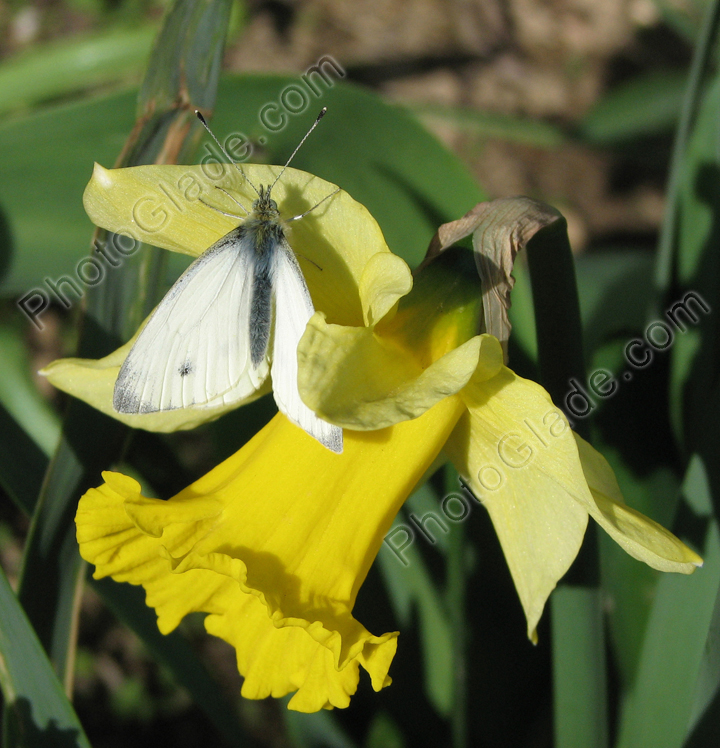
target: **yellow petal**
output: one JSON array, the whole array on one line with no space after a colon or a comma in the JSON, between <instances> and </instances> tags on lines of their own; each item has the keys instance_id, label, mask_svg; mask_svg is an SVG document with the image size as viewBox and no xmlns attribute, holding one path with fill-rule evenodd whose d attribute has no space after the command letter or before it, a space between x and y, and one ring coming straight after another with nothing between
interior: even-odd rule
<instances>
[{"instance_id":1,"label":"yellow petal","mask_svg":"<svg viewBox=\"0 0 720 748\"><path fill-rule=\"evenodd\" d=\"M389 337L379 335L370 328L348 327L327 324L321 315L316 314L309 322L298 349L299 374L298 381L301 396L307 405L321 417L339 426L359 430L379 429L417 417L443 399L460 391L476 372L484 372L486 377L494 375L502 364L502 354L495 338L485 335L475 337L447 353L424 370L416 359Z\"/></svg>"},{"instance_id":2,"label":"yellow petal","mask_svg":"<svg viewBox=\"0 0 720 748\"><path fill-rule=\"evenodd\" d=\"M238 200L249 212L257 194L237 170L229 165L208 164L192 166L144 166L109 170L97 165L83 197L85 208L92 221L102 227L169 250L197 256L238 225L246 213L232 199ZM378 225L365 208L340 190L306 216L288 226L288 239L299 259L317 309L322 310L334 322L342 324L362 324L363 315L358 288L368 260L378 252L390 254ZM305 172L288 168L272 191L284 220L303 213L319 203L336 189L334 185ZM256 187L273 183L282 167L258 165L243 165L243 171ZM240 217L236 219L221 214L212 207Z\"/></svg>"},{"instance_id":3,"label":"yellow petal","mask_svg":"<svg viewBox=\"0 0 720 748\"><path fill-rule=\"evenodd\" d=\"M661 571L690 574L702 563L702 559L670 532L657 523L626 505L612 469L603 456L578 435L574 434L584 472L593 500L587 507L590 514L627 553Z\"/></svg>"},{"instance_id":4,"label":"yellow petal","mask_svg":"<svg viewBox=\"0 0 720 748\"><path fill-rule=\"evenodd\" d=\"M536 642L536 627L549 595L571 564L580 548L587 523L587 512L577 496L588 491L571 431L564 416L552 403L548 395L539 385L519 377L504 366L499 375L485 381L473 380L461 393L469 410L446 444L446 451L461 474L467 478L473 491L489 512L502 547L527 619L528 636Z\"/></svg>"},{"instance_id":5,"label":"yellow petal","mask_svg":"<svg viewBox=\"0 0 720 748\"><path fill-rule=\"evenodd\" d=\"M477 327L479 296L474 265L471 274L458 271L468 268L464 254L450 251L416 277L413 286L400 263L376 256L368 265L361 283L367 327L344 327L327 323L322 315L315 315L310 321L298 348L298 383L301 396L308 406L324 418L343 427L360 430L379 429L417 417L442 399L459 392L473 375L481 378L493 376L503 364L498 342L488 336L473 337Z\"/></svg>"},{"instance_id":6,"label":"yellow petal","mask_svg":"<svg viewBox=\"0 0 720 748\"><path fill-rule=\"evenodd\" d=\"M373 326L386 316L402 297L409 293L412 287L412 277L408 266L401 258L389 253L376 253L368 262L364 269L360 282L360 293L364 314L364 322L366 326Z\"/></svg>"},{"instance_id":7,"label":"yellow petal","mask_svg":"<svg viewBox=\"0 0 720 748\"><path fill-rule=\"evenodd\" d=\"M484 382L473 381L461 392L469 411L450 438L446 450L461 473L467 477L476 495L487 508L497 532L527 618L529 636L534 639L536 626L548 596L578 553L589 513L630 554L660 570L690 573L702 560L667 530L625 505L612 470L602 456L570 430L564 415L556 408L543 388L504 367L499 375Z\"/></svg>"},{"instance_id":8,"label":"yellow petal","mask_svg":"<svg viewBox=\"0 0 720 748\"><path fill-rule=\"evenodd\" d=\"M107 169L96 163L83 197L84 207L91 220L98 226L162 248L197 257L214 242L237 225L237 221L214 210L199 201L214 197L213 183L195 166L147 166L118 169ZM237 183L234 190L240 200L248 201L247 187ZM228 212L226 206L217 206Z\"/></svg>"},{"instance_id":9,"label":"yellow petal","mask_svg":"<svg viewBox=\"0 0 720 748\"><path fill-rule=\"evenodd\" d=\"M388 669L395 651L397 632L374 637L351 614L357 593L401 503L437 455L464 408L459 397L447 398L420 418L380 432L346 434L344 454L335 456L280 414L243 449L174 498L164 502L142 497L137 482L118 474L105 474L105 484L82 497L77 516L78 539L83 557L97 565L96 577L109 576L145 586L148 604L156 609L160 631L169 632L190 611L207 611L206 628L236 646L239 670L245 678L243 694L252 699L298 691L289 706L304 711L347 705L357 686L360 665L368 671L375 690L389 684Z\"/></svg>"}]
</instances>

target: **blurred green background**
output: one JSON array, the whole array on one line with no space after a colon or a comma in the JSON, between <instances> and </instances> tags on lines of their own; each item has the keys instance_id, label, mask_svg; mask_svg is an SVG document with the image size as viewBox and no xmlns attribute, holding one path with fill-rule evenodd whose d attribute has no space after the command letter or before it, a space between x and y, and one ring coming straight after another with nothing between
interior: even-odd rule
<instances>
[{"instance_id":1,"label":"blurred green background","mask_svg":"<svg viewBox=\"0 0 720 748\"><path fill-rule=\"evenodd\" d=\"M164 28L183 44L158 43L147 78L148 61L171 3L134 0L41 0L0 4L0 563L10 584L0 583L0 651L6 661L2 692L21 695L3 728L6 746L227 746L545 746L716 747L720 738L720 553L717 519L720 503L720 354L716 312L720 282L720 3L705 0L423 0L416 3L339 0L177 3L188 11ZM576 259L587 370L607 369L620 380L616 396L594 402L592 440L613 465L628 503L672 529L705 556L706 566L690 578L662 577L599 538L600 577L594 590L603 612L600 663L587 663L587 631L572 625L573 586L562 587L540 626L538 646L528 643L521 609L492 526L479 510L464 524L462 546L463 616L449 590L448 542L416 543L406 569L384 548L361 591L354 614L373 632L402 630L390 687L376 695L363 679L350 709L313 715L290 713L280 701L242 701L233 650L204 634L201 618L189 618L172 637L160 637L136 590L109 582L88 584L78 597L73 582L86 574L72 547L73 486L98 483L85 468L114 458L125 443L125 468L145 477L160 497L168 497L240 447L274 412L268 397L196 431L160 437L114 429L53 391L34 372L54 358L75 353L82 307L89 305L84 344L96 353L113 347L186 265L182 259L148 259L157 288L115 287L115 312L85 294L65 305L49 290L64 276L77 280L77 265L89 251L93 227L82 208L82 193L95 161L109 167L117 161L144 103L151 99L171 107L173 88L161 74L177 69L179 59L200 60L193 103L216 110L211 125L220 136L240 132L253 143L255 161L283 163L323 105L330 112L293 164L343 187L378 219L391 249L416 267L439 223L459 218L479 200L522 193L553 204L566 215ZM712 311L673 339L644 369L629 369L623 351L690 291L700 294ZM520 375L539 378L530 285L522 260L516 271L510 364ZM79 442L59 442L62 417L84 419L105 444L46 480L44 506L34 511L49 458ZM425 512L458 483L440 471L409 499L409 511ZM19 311L17 301L39 291L51 302L34 323ZM153 151L149 129L169 126L150 116L138 138L148 152L125 151L139 163ZM179 157L192 164L205 153L198 131ZM276 131L259 115L269 103L287 125ZM327 77L313 89L306 73L321 62ZM603 728L587 733L588 697ZM596 694L585 693L587 669L602 678ZM49 650L60 680L54 682L42 646Z\"/></svg>"}]
</instances>

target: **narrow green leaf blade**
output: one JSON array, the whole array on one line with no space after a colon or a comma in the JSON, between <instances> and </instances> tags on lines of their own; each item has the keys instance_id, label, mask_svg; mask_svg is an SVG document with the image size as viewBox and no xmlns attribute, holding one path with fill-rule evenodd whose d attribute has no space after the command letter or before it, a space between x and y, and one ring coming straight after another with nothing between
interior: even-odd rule
<instances>
[{"instance_id":1,"label":"narrow green leaf blade","mask_svg":"<svg viewBox=\"0 0 720 748\"><path fill-rule=\"evenodd\" d=\"M9 584L4 572L0 570L0 680L5 701L4 740L5 748L91 748L72 706L64 694L63 689L35 633Z\"/></svg>"},{"instance_id":2,"label":"narrow green leaf blade","mask_svg":"<svg viewBox=\"0 0 720 748\"><path fill-rule=\"evenodd\" d=\"M672 130L680 114L687 78L687 72L671 70L663 71L652 70L608 92L590 111L581 126L581 133L590 142L602 145L631 141L639 137Z\"/></svg>"},{"instance_id":3,"label":"narrow green leaf blade","mask_svg":"<svg viewBox=\"0 0 720 748\"><path fill-rule=\"evenodd\" d=\"M16 325L8 325L0 323L0 358L3 363L3 372L0 378L0 401L21 425L23 429L41 448L49 456L57 445L60 434L60 420L47 401L43 399L31 379L27 349L22 335Z\"/></svg>"},{"instance_id":4,"label":"narrow green leaf blade","mask_svg":"<svg viewBox=\"0 0 720 748\"><path fill-rule=\"evenodd\" d=\"M659 293L666 293L670 288L674 280L674 268L677 260L678 224L680 217L679 201L683 183L687 173L687 155L688 145L706 96L708 82L715 77L718 41L720 37L720 2L712 0L707 5L686 88L679 123L675 137L669 182L667 190L667 205L661 233L656 270L656 283Z\"/></svg>"},{"instance_id":5,"label":"narrow green leaf blade","mask_svg":"<svg viewBox=\"0 0 720 748\"><path fill-rule=\"evenodd\" d=\"M602 748L608 744L608 735L603 625L599 590L594 588L570 586L564 583L552 594L551 602L555 727L555 748Z\"/></svg>"},{"instance_id":6,"label":"narrow green leaf blade","mask_svg":"<svg viewBox=\"0 0 720 748\"><path fill-rule=\"evenodd\" d=\"M0 440L2 444L13 445L12 449L0 449L0 484L8 495L18 507L28 515L32 514L40 490L42 478L47 468L48 459L35 442L20 426L1 402L0 404Z\"/></svg>"},{"instance_id":7,"label":"narrow green leaf blade","mask_svg":"<svg viewBox=\"0 0 720 748\"><path fill-rule=\"evenodd\" d=\"M44 45L39 49L30 51L4 62L0 67L0 115L33 106L96 86L125 81L138 80L146 63L156 31L155 27L145 27L133 29L114 29L90 35L83 35Z\"/></svg>"},{"instance_id":8,"label":"narrow green leaf blade","mask_svg":"<svg viewBox=\"0 0 720 748\"><path fill-rule=\"evenodd\" d=\"M704 569L689 579L675 575L663 576L658 585L642 655L636 684L626 703L620 729L619 748L680 748L683 744L690 726L696 683L720 580L720 539L714 526L706 547Z\"/></svg>"}]
</instances>

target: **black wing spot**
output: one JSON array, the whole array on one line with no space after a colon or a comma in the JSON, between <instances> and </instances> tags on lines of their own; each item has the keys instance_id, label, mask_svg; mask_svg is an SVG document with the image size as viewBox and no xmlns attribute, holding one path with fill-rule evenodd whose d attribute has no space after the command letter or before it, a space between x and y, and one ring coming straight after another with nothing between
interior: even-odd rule
<instances>
[{"instance_id":1,"label":"black wing spot","mask_svg":"<svg viewBox=\"0 0 720 748\"><path fill-rule=\"evenodd\" d=\"M188 375L193 372L193 367L192 363L188 360L179 367L178 372L182 378Z\"/></svg>"}]
</instances>

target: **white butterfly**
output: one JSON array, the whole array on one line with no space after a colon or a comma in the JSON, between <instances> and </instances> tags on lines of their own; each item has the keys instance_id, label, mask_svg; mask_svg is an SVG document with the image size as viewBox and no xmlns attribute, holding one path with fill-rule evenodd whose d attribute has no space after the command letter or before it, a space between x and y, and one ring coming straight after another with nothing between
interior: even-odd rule
<instances>
[{"instance_id":1,"label":"white butterfly","mask_svg":"<svg viewBox=\"0 0 720 748\"><path fill-rule=\"evenodd\" d=\"M157 306L124 361L114 387L113 406L120 413L139 414L192 406L211 407L244 399L260 387L270 371L275 401L281 412L330 450L340 454L343 449L342 429L322 420L302 402L298 390L297 348L314 308L302 271L286 238L277 203L270 197L273 185L260 186L249 216L195 260ZM267 365L272 342L271 368ZM302 142L319 121L323 111Z\"/></svg>"}]
</instances>

